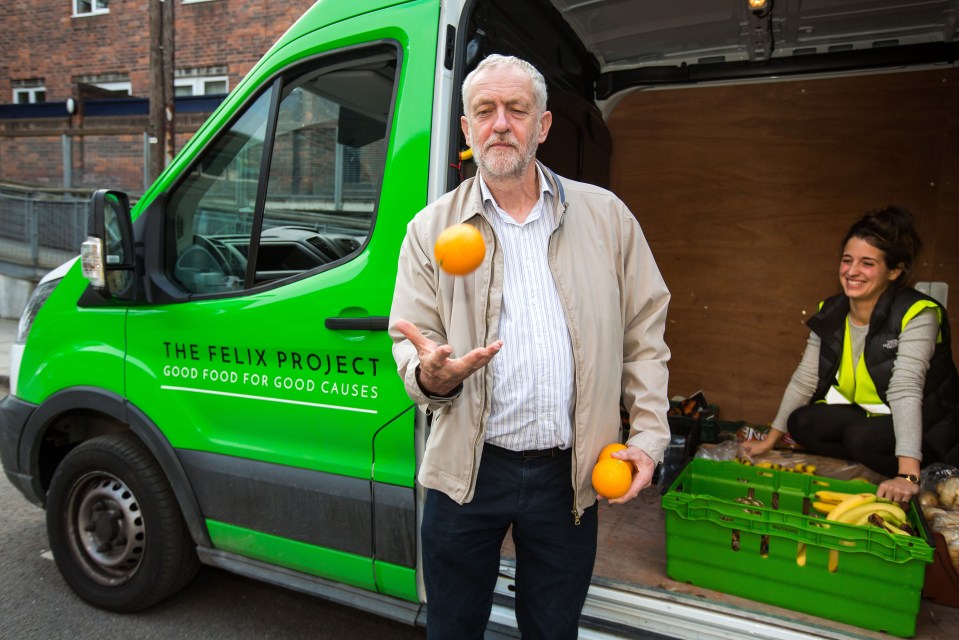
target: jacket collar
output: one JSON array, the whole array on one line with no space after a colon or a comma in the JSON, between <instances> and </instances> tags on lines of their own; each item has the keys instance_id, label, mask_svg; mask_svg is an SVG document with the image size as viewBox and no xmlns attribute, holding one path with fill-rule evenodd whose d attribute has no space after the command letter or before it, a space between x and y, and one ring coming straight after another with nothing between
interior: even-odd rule
<instances>
[{"instance_id":1,"label":"jacket collar","mask_svg":"<svg viewBox=\"0 0 959 640\"><path fill-rule=\"evenodd\" d=\"M556 173L536 159L536 164L541 174L549 183L553 196L553 206L551 212L553 219L553 226L554 230L562 224L568 207L563 181ZM462 211L459 222L464 222L476 216L486 216L484 203L483 190L478 176L469 179L469 206Z\"/></svg>"}]
</instances>

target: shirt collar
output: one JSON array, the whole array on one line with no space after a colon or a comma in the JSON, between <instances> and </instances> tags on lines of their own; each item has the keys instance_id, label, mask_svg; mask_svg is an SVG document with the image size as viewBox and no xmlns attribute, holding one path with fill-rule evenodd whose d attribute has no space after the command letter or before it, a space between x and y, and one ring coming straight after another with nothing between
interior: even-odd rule
<instances>
[{"instance_id":1,"label":"shirt collar","mask_svg":"<svg viewBox=\"0 0 959 640\"><path fill-rule=\"evenodd\" d=\"M542 192L551 195L553 194L552 186L545 176L539 164L535 163L537 175ZM498 206L483 177L481 172L477 172L477 179L479 180L483 201L490 202Z\"/></svg>"},{"instance_id":2,"label":"shirt collar","mask_svg":"<svg viewBox=\"0 0 959 640\"><path fill-rule=\"evenodd\" d=\"M540 200L534 205L532 213L537 214L527 220L531 222L540 217L536 211L537 207L548 205L548 200L543 196L547 195L552 196L553 192L552 186L547 179L538 163L534 163L540 187ZM515 223L499 206L488 187L480 172L476 174L480 185L481 193L484 204L488 203L492 205L495 212L509 222Z\"/></svg>"}]
</instances>

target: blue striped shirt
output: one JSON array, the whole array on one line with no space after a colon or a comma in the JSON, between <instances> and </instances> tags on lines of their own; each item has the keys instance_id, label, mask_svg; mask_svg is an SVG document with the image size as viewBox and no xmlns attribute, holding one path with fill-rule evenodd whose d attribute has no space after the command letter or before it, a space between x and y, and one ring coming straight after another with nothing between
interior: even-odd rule
<instances>
[{"instance_id":1,"label":"blue striped shirt","mask_svg":"<svg viewBox=\"0 0 959 640\"><path fill-rule=\"evenodd\" d=\"M563 308L547 260L548 243L553 227L553 219L549 212L554 196L548 182L537 167L538 182L542 187L539 199L524 222L519 224L496 204L486 184L480 178L485 208L503 253L505 266L502 307L499 323L499 336L505 344L491 363L493 377L491 410L486 429L486 442L512 450L544 449L553 447L570 448L572 441L573 375L572 351Z\"/></svg>"}]
</instances>

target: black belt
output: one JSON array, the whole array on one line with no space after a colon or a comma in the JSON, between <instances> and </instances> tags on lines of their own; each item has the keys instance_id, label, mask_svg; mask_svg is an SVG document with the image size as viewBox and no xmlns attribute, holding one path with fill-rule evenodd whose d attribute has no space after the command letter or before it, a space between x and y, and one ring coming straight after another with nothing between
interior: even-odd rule
<instances>
[{"instance_id":1,"label":"black belt","mask_svg":"<svg viewBox=\"0 0 959 640\"><path fill-rule=\"evenodd\" d=\"M509 457L528 459L531 458L552 458L562 456L571 453L571 449L563 449L555 447L544 449L516 451L497 446L486 442L485 447L495 453Z\"/></svg>"}]
</instances>

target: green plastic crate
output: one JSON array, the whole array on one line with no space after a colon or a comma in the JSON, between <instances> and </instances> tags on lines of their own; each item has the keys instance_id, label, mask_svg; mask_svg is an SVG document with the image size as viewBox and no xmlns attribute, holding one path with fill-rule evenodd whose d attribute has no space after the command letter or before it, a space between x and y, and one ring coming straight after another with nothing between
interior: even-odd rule
<instances>
[{"instance_id":1,"label":"green plastic crate","mask_svg":"<svg viewBox=\"0 0 959 640\"><path fill-rule=\"evenodd\" d=\"M909 520L922 537L895 536L879 528L829 522L810 507L815 491L824 490L851 493L875 492L877 486L863 482L839 480L696 458L679 474L661 500L666 513L667 573L672 579L903 637L913 636L927 564L935 557L930 534L914 500L909 507ZM830 571L830 554L835 565ZM804 548L805 563L800 560Z\"/></svg>"}]
</instances>

